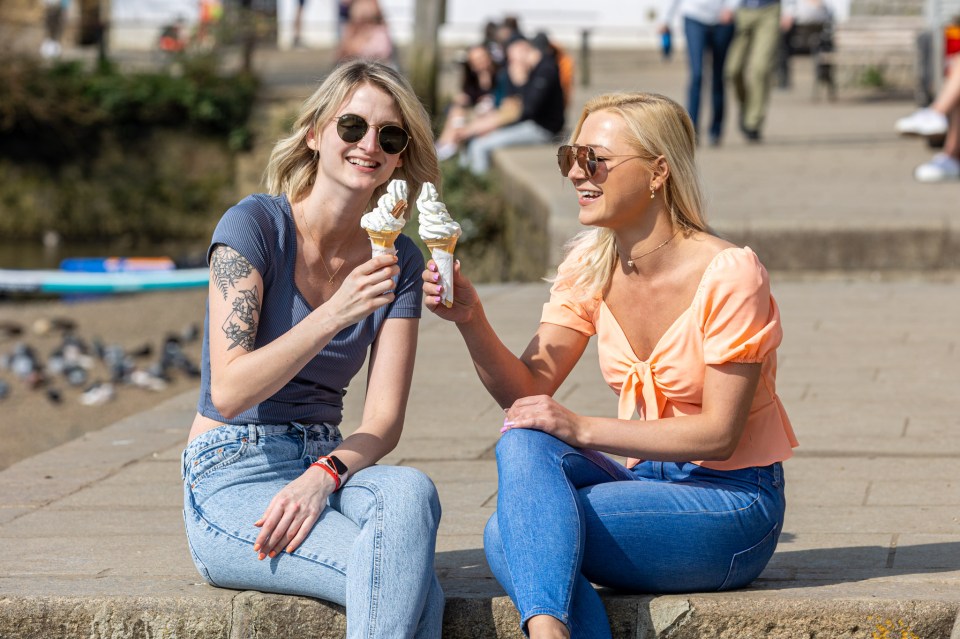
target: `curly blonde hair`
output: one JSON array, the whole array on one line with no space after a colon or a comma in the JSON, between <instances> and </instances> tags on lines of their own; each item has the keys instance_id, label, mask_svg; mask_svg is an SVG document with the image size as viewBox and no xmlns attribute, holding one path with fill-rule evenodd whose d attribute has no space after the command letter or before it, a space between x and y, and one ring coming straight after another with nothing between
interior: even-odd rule
<instances>
[{"instance_id":1,"label":"curly blonde hair","mask_svg":"<svg viewBox=\"0 0 960 639\"><path fill-rule=\"evenodd\" d=\"M323 124L333 117L342 104L362 85L370 85L382 90L394 98L402 118L401 124L410 136L409 144L402 154L403 165L396 168L393 178L407 180L411 193L418 194L423 183L429 181L439 186L440 172L435 152L429 116L406 79L396 71L378 62L366 60L353 60L336 67L302 105L295 120L290 134L276 143L271 153L265 175L266 189L273 195L286 194L292 203L303 199L315 182L317 153L306 145L309 132L318 137ZM386 183L375 189L367 208L372 208L387 188Z\"/></svg>"},{"instance_id":2,"label":"curly blonde hair","mask_svg":"<svg viewBox=\"0 0 960 639\"><path fill-rule=\"evenodd\" d=\"M625 139L652 171L658 157L663 156L670 170L669 178L664 185L665 204L670 212L674 229L688 233L708 230L703 214L702 188L694 160L695 134L693 125L685 109L674 101L662 95L636 92L602 94L587 102L570 139L571 144L575 142L587 117L594 113L605 111L619 115L626 125ZM569 288L583 299L602 295L609 285L617 260L617 253L613 231L605 228L595 228L581 232L569 241L565 248L564 266L552 280L557 287Z\"/></svg>"}]
</instances>

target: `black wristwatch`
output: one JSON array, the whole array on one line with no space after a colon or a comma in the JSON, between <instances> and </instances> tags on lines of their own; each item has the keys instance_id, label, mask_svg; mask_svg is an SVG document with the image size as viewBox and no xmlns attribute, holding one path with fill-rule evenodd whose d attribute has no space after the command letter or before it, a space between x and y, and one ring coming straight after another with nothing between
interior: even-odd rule
<instances>
[{"instance_id":1,"label":"black wristwatch","mask_svg":"<svg viewBox=\"0 0 960 639\"><path fill-rule=\"evenodd\" d=\"M341 480L345 478L348 472L348 468L338 457L331 455L318 457L315 463L323 465L334 471L341 479Z\"/></svg>"},{"instance_id":2,"label":"black wristwatch","mask_svg":"<svg viewBox=\"0 0 960 639\"><path fill-rule=\"evenodd\" d=\"M348 470L347 466L335 456L321 456L310 466L319 466L333 479L336 485L334 490L339 490L346 478Z\"/></svg>"},{"instance_id":3,"label":"black wristwatch","mask_svg":"<svg viewBox=\"0 0 960 639\"><path fill-rule=\"evenodd\" d=\"M347 475L348 471L348 467L337 457L333 455L329 455L328 458L332 462L337 473L342 479Z\"/></svg>"}]
</instances>

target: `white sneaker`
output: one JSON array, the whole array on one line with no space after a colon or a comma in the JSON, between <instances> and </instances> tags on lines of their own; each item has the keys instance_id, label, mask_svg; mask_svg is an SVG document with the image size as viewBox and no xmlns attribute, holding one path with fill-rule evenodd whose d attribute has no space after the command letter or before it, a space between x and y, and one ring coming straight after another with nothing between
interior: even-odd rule
<instances>
[{"instance_id":1,"label":"white sneaker","mask_svg":"<svg viewBox=\"0 0 960 639\"><path fill-rule=\"evenodd\" d=\"M920 182L929 183L960 179L960 161L944 153L938 153L928 162L917 167L914 174L916 180Z\"/></svg>"},{"instance_id":2,"label":"white sneaker","mask_svg":"<svg viewBox=\"0 0 960 639\"><path fill-rule=\"evenodd\" d=\"M895 124L895 128L898 133L905 135L930 136L944 135L948 129L948 119L946 116L928 108L918 110L909 116L897 120Z\"/></svg>"}]
</instances>

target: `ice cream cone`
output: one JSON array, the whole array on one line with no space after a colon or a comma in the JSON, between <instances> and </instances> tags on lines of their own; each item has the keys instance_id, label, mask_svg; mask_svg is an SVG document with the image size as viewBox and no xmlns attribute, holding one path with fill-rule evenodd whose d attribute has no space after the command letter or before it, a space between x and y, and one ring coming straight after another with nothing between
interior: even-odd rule
<instances>
[{"instance_id":1,"label":"ice cream cone","mask_svg":"<svg viewBox=\"0 0 960 639\"><path fill-rule=\"evenodd\" d=\"M440 283L442 287L441 302L448 308L453 307L453 256L458 237L454 236L434 239L424 239L425 243L430 250L432 259L436 263L440 277Z\"/></svg>"},{"instance_id":2,"label":"ice cream cone","mask_svg":"<svg viewBox=\"0 0 960 639\"><path fill-rule=\"evenodd\" d=\"M371 242L372 250L372 257L385 254L396 254L396 250L394 244L401 231L390 232L382 231L374 231L368 229L367 232Z\"/></svg>"},{"instance_id":3,"label":"ice cream cone","mask_svg":"<svg viewBox=\"0 0 960 639\"><path fill-rule=\"evenodd\" d=\"M431 239L429 240L425 240L427 247L432 251L436 249L445 251L451 254L453 253L458 240L458 237L450 237L446 238L439 238L435 240Z\"/></svg>"}]
</instances>

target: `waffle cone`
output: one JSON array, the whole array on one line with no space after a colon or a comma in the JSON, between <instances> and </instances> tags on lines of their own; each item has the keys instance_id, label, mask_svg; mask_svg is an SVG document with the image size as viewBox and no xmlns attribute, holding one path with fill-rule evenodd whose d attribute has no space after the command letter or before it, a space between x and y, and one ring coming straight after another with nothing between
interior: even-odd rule
<instances>
[{"instance_id":1,"label":"waffle cone","mask_svg":"<svg viewBox=\"0 0 960 639\"><path fill-rule=\"evenodd\" d=\"M442 250L452 254L457 243L458 237L447 237L443 238L424 240L425 244L431 251L436 250Z\"/></svg>"},{"instance_id":2,"label":"waffle cone","mask_svg":"<svg viewBox=\"0 0 960 639\"><path fill-rule=\"evenodd\" d=\"M392 249L395 241L401 231L388 232L367 230L368 235L373 245L379 247Z\"/></svg>"}]
</instances>

